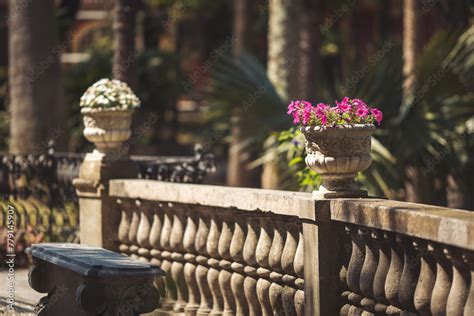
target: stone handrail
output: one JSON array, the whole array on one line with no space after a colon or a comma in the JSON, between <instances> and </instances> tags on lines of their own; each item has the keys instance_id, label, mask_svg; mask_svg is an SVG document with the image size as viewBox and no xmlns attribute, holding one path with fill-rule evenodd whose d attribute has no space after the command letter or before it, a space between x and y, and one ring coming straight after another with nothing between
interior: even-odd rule
<instances>
[{"instance_id":1,"label":"stone handrail","mask_svg":"<svg viewBox=\"0 0 474 316\"><path fill-rule=\"evenodd\" d=\"M474 214L466 211L378 199L346 199L316 200L308 193L169 183L146 180L110 180L110 194L121 213L120 223L117 227L120 251L138 259L158 264L168 273L165 285L168 295L160 310L186 311L191 314L217 314L266 315L271 314L304 315L470 315L474 310L474 292L471 285L474 268L473 260L474 240Z\"/></svg>"}]
</instances>

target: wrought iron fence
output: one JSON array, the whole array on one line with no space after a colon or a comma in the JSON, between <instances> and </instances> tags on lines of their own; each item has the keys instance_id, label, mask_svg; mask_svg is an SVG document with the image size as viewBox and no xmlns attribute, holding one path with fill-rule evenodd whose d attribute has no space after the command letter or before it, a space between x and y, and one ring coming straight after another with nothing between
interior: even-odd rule
<instances>
[{"instance_id":1,"label":"wrought iron fence","mask_svg":"<svg viewBox=\"0 0 474 316\"><path fill-rule=\"evenodd\" d=\"M51 148L44 154L14 155L6 153L0 153L0 221L1 227L6 227L7 209L9 204L15 207L16 242L18 261L27 263L24 249L31 243L43 241L68 242L78 242L79 214L78 200L72 183L73 179L78 177L80 166L85 154L77 153L57 153ZM136 178L185 183L201 183L206 175L215 170L214 156L203 151L202 146L196 144L194 156L178 157L150 156L131 156L132 160L137 162L139 171ZM5 256L6 240L6 229L0 229L0 257Z\"/></svg>"}]
</instances>

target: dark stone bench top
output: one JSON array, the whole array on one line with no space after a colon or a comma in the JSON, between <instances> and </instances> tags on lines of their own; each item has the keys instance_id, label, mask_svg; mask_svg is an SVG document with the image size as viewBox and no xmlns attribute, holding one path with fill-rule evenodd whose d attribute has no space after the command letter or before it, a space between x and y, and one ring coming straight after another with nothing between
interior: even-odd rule
<instances>
[{"instance_id":1,"label":"dark stone bench top","mask_svg":"<svg viewBox=\"0 0 474 316\"><path fill-rule=\"evenodd\" d=\"M88 277L112 278L115 277L130 277L139 278L144 277L163 276L165 273L157 266L148 263L135 260L123 255L101 248L69 243L42 243L32 245L30 251L32 256Z\"/></svg>"}]
</instances>

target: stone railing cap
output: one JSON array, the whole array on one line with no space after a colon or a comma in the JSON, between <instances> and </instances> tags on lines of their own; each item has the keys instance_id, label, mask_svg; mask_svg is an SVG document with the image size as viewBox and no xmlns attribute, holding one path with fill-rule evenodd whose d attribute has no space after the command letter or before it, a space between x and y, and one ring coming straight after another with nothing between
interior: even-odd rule
<instances>
[{"instance_id":1,"label":"stone railing cap","mask_svg":"<svg viewBox=\"0 0 474 316\"><path fill-rule=\"evenodd\" d=\"M114 277L124 277L143 278L164 275L164 272L157 266L147 263L134 260L126 256L101 248L69 243L42 243L32 245L30 251L32 256L88 277L99 277L103 278Z\"/></svg>"},{"instance_id":2,"label":"stone railing cap","mask_svg":"<svg viewBox=\"0 0 474 316\"><path fill-rule=\"evenodd\" d=\"M469 250L474 250L474 214L468 211L413 203L376 199L336 199L331 201L331 219L347 223L385 230L404 235L428 240Z\"/></svg>"}]
</instances>

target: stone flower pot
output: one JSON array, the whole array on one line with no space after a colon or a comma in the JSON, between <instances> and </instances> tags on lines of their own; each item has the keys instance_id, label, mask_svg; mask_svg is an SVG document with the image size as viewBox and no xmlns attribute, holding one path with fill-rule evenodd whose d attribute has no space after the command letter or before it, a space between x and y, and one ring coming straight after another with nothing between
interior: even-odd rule
<instances>
[{"instance_id":1,"label":"stone flower pot","mask_svg":"<svg viewBox=\"0 0 474 316\"><path fill-rule=\"evenodd\" d=\"M85 128L83 132L84 135L87 140L95 144L97 152L105 154L117 154L121 151L122 143L129 139L131 135L131 125L133 110L100 109L86 108L82 108L81 111Z\"/></svg>"},{"instance_id":2,"label":"stone flower pot","mask_svg":"<svg viewBox=\"0 0 474 316\"><path fill-rule=\"evenodd\" d=\"M324 126L310 126L302 127L301 130L306 139L305 143L307 155L305 161L308 167L321 175L323 181L318 191L313 191L313 196L317 198L356 197L362 197L367 196L367 192L360 189L354 179L358 172L366 170L371 165L371 136L375 129L375 125L354 124L356 125Z\"/></svg>"}]
</instances>

